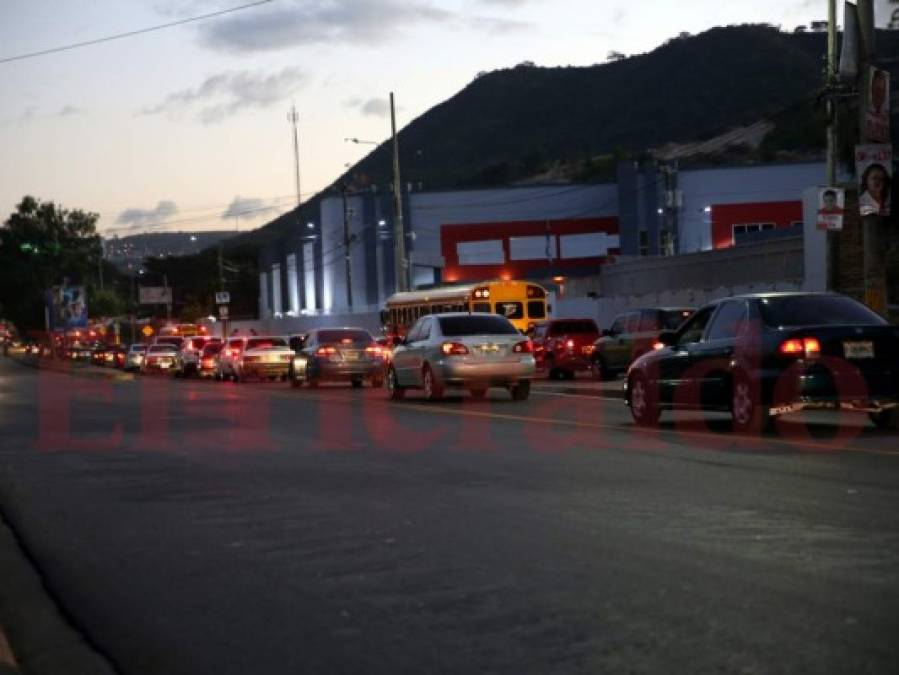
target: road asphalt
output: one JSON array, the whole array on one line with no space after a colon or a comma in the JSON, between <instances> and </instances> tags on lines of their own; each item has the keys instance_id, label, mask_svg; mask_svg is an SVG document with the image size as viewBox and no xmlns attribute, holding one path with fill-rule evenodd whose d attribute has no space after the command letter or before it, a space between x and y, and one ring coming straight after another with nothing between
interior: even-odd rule
<instances>
[{"instance_id":1,"label":"road asphalt","mask_svg":"<svg viewBox=\"0 0 899 675\"><path fill-rule=\"evenodd\" d=\"M17 566L20 576L0 588L0 618L23 672L51 673L68 653L71 673L165 674L232 673L897 673L899 665L899 443L854 419L817 414L783 423L776 434L756 439L731 435L723 418L678 417L654 431L635 430L621 401L536 386L530 401L518 403L499 390L481 402L462 395L437 404L386 401L383 391L326 386L314 391L277 384L221 384L153 378L88 378L28 368L0 358L0 512L11 534L0 538L0 574Z\"/></svg>"}]
</instances>

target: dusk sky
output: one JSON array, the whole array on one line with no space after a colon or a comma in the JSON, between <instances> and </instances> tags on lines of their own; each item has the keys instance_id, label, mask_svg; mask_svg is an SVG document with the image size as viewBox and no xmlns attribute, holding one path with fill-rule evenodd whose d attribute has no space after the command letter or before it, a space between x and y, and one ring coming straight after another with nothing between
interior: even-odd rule
<instances>
[{"instance_id":1,"label":"dusk sky","mask_svg":"<svg viewBox=\"0 0 899 675\"><path fill-rule=\"evenodd\" d=\"M695 33L717 25L766 22L789 28L826 17L826 1L757 0L746 3L699 0L677 2L612 0L273 0L265 4L205 21L35 58L0 63L0 218L5 219L25 193L100 213L100 231L124 234L158 229L181 230L234 228L229 212L259 209L257 218L241 217L240 229L255 228L294 205L293 151L287 113L293 100L299 112L303 193L315 193L372 148L343 142L348 135L382 142L389 134L386 96L395 90L401 127L467 85L479 71L509 67L527 59L544 66L600 64L611 49L630 54L648 51L682 31ZM5 0L0 7L0 59L124 32L247 4L248 0Z\"/></svg>"}]
</instances>

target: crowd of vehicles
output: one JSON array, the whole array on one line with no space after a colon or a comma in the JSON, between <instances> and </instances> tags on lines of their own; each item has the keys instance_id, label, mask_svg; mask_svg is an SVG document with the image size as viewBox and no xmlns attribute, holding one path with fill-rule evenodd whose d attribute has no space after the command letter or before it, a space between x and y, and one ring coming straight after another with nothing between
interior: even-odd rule
<instances>
[{"instance_id":1,"label":"crowd of vehicles","mask_svg":"<svg viewBox=\"0 0 899 675\"><path fill-rule=\"evenodd\" d=\"M421 390L426 400L440 400L448 389L465 390L479 399L492 387L505 388L516 402L528 399L533 378L568 379L585 372L595 380L610 380L624 373L624 398L637 425L654 425L665 410L726 411L739 431L763 431L776 417L804 410L825 408L865 412L878 428L899 427L899 329L857 301L837 294L799 292L756 294L721 299L701 307L655 307L630 311L615 317L608 329L600 329L592 318L550 319L546 290L531 282L493 282L393 295L382 313L384 336L377 338L362 328L316 328L305 334L286 336L233 335L225 339L207 335L205 329L189 324L162 327L150 341L129 345L91 345L72 340L61 349L64 357L134 372L225 381L274 380L312 389L325 382L343 382L355 387L385 387L389 399L400 400L408 390ZM48 348L33 341L20 346L32 355L45 356Z\"/></svg>"}]
</instances>

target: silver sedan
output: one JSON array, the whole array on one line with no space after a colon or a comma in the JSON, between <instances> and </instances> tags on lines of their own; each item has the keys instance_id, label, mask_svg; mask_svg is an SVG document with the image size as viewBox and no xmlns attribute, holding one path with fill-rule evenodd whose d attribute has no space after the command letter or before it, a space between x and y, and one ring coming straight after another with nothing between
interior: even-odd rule
<instances>
[{"instance_id":1,"label":"silver sedan","mask_svg":"<svg viewBox=\"0 0 899 675\"><path fill-rule=\"evenodd\" d=\"M490 314L449 313L422 317L409 331L405 339L394 351L387 376L387 385L391 399L401 399L408 388L422 389L427 400L440 400L446 388L466 388L476 397L483 397L489 387L502 387L509 390L514 401L522 401L528 398L535 371L535 360L531 341L519 333L510 321L504 317Z\"/></svg>"}]
</instances>

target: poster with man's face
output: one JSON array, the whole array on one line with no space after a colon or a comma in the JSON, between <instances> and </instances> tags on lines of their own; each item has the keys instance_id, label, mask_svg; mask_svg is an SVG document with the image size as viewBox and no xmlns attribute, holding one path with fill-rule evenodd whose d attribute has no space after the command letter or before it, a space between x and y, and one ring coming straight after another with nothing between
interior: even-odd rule
<instances>
[{"instance_id":1,"label":"poster with man's face","mask_svg":"<svg viewBox=\"0 0 899 675\"><path fill-rule=\"evenodd\" d=\"M838 231L843 229L843 221L845 201L845 193L843 189L839 188L826 187L819 189L818 198L817 221L817 229Z\"/></svg>"},{"instance_id":2,"label":"poster with man's face","mask_svg":"<svg viewBox=\"0 0 899 675\"><path fill-rule=\"evenodd\" d=\"M865 116L865 130L866 140L875 143L888 143L890 139L890 72L869 67L867 75L867 104Z\"/></svg>"},{"instance_id":3,"label":"poster with man's face","mask_svg":"<svg viewBox=\"0 0 899 675\"><path fill-rule=\"evenodd\" d=\"M857 174L859 183L859 213L863 216L889 216L891 211L892 153L892 147L888 145L862 145L856 147L855 157Z\"/></svg>"}]
</instances>

